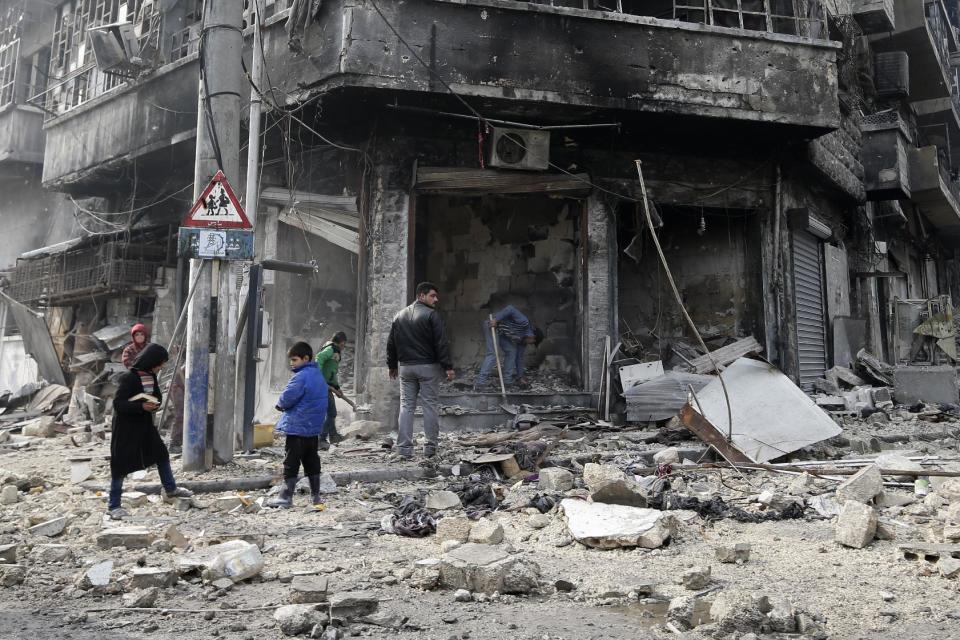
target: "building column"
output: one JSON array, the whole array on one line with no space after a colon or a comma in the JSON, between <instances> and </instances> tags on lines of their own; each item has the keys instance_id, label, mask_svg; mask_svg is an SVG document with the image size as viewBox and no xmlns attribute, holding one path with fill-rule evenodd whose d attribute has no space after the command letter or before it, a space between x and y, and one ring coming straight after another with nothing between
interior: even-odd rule
<instances>
[{"instance_id":1,"label":"building column","mask_svg":"<svg viewBox=\"0 0 960 640\"><path fill-rule=\"evenodd\" d=\"M386 345L394 315L410 302L408 288L409 194L390 184L388 178L392 170L392 166L380 165L374 174L364 246L366 265L364 282L361 289L362 323L358 323L358 337L362 336L363 344L357 344L358 358L361 362L362 398L372 406L372 418L392 428L397 426L399 407L399 389L397 381L390 380L386 360Z\"/></svg>"},{"instance_id":2,"label":"building column","mask_svg":"<svg viewBox=\"0 0 960 640\"><path fill-rule=\"evenodd\" d=\"M616 289L617 259L615 213L605 200L595 195L590 195L586 202L585 290L584 321L585 326L583 334L585 342L583 346L585 379L584 388L592 392L599 391L603 377L605 339L609 335L612 349L619 340L617 317L617 293Z\"/></svg>"}]
</instances>

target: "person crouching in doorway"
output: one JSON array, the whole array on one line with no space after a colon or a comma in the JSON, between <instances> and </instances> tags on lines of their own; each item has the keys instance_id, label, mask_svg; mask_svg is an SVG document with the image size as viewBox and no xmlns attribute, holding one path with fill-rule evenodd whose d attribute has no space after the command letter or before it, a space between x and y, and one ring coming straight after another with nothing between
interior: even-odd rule
<instances>
[{"instance_id":1,"label":"person crouching in doorway","mask_svg":"<svg viewBox=\"0 0 960 640\"><path fill-rule=\"evenodd\" d=\"M193 496L192 492L176 485L170 464L169 453L154 423L154 413L160 408L162 397L157 375L169 358L167 350L159 344L147 344L138 355L128 372L121 376L113 402L114 413L112 427L110 464L111 472L111 483L108 502L108 515L116 520L126 517L127 513L121 506L124 477L128 474L156 464L161 481L163 499Z\"/></svg>"},{"instance_id":2,"label":"person crouching in doorway","mask_svg":"<svg viewBox=\"0 0 960 640\"><path fill-rule=\"evenodd\" d=\"M289 364L293 374L277 402L276 408L283 413L276 427L277 432L285 434L285 457L283 463L284 485L279 495L269 500L266 506L284 508L293 507L293 498L301 465L310 485L312 502L315 506L321 504L320 489L320 479L321 465L318 453L319 438L327 416L328 387L313 357L313 351L309 344L297 341L288 351Z\"/></svg>"}]
</instances>

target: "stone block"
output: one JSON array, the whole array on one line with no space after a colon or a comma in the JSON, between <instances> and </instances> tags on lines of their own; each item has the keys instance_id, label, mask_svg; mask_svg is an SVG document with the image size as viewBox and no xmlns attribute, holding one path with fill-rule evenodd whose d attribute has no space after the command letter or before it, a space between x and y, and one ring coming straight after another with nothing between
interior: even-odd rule
<instances>
[{"instance_id":1,"label":"stone block","mask_svg":"<svg viewBox=\"0 0 960 640\"><path fill-rule=\"evenodd\" d=\"M302 635L310 632L319 624L327 622L327 616L319 610L317 604L293 604L279 607L274 613L274 618L280 631L287 636L293 636Z\"/></svg>"},{"instance_id":2,"label":"stone block","mask_svg":"<svg viewBox=\"0 0 960 640\"><path fill-rule=\"evenodd\" d=\"M668 447L657 452L653 457L653 459L656 464L678 464L680 461L680 457L679 450L675 447Z\"/></svg>"},{"instance_id":3,"label":"stone block","mask_svg":"<svg viewBox=\"0 0 960 640\"><path fill-rule=\"evenodd\" d=\"M641 486L631 477L613 465L602 465L589 463L585 465L583 478L585 483L591 492L591 498L594 502L635 507L647 507L646 497Z\"/></svg>"},{"instance_id":4,"label":"stone block","mask_svg":"<svg viewBox=\"0 0 960 640\"><path fill-rule=\"evenodd\" d=\"M880 469L876 464L870 464L859 471L841 484L836 491L837 500L841 505L848 501L853 501L866 504L883 490L883 482Z\"/></svg>"},{"instance_id":5,"label":"stone block","mask_svg":"<svg viewBox=\"0 0 960 640\"><path fill-rule=\"evenodd\" d=\"M129 580L130 587L137 589L144 589L154 587L164 588L172 586L177 582L179 577L176 571L170 568L148 567L136 567L132 569Z\"/></svg>"},{"instance_id":6,"label":"stone block","mask_svg":"<svg viewBox=\"0 0 960 640\"><path fill-rule=\"evenodd\" d=\"M870 544L875 535L877 526L877 516L873 508L865 504L851 500L843 505L836 524L835 540L842 545L855 548L863 548Z\"/></svg>"},{"instance_id":7,"label":"stone block","mask_svg":"<svg viewBox=\"0 0 960 640\"><path fill-rule=\"evenodd\" d=\"M951 503L956 503L960 502L960 478L956 477L951 477L941 482L939 487L936 489L937 493Z\"/></svg>"},{"instance_id":8,"label":"stone block","mask_svg":"<svg viewBox=\"0 0 960 640\"><path fill-rule=\"evenodd\" d=\"M546 492L561 493L569 490L573 488L574 477L572 473L565 469L557 467L548 467L550 468L541 469L539 475L539 486L540 490Z\"/></svg>"},{"instance_id":9,"label":"stone block","mask_svg":"<svg viewBox=\"0 0 960 640\"><path fill-rule=\"evenodd\" d=\"M291 602L297 604L305 604L326 602L328 597L328 578L319 576L294 576L291 585Z\"/></svg>"},{"instance_id":10,"label":"stone block","mask_svg":"<svg viewBox=\"0 0 960 640\"><path fill-rule=\"evenodd\" d=\"M154 607L159 596L160 591L158 587L151 587L144 589L138 589L132 592L125 594L122 598L123 603L126 608L150 608Z\"/></svg>"},{"instance_id":11,"label":"stone block","mask_svg":"<svg viewBox=\"0 0 960 640\"><path fill-rule=\"evenodd\" d=\"M138 526L132 526L130 527L118 527L104 530L97 535L97 545L103 549L109 549L115 547L123 547L129 549L142 549L149 548L152 542L158 538L146 528Z\"/></svg>"},{"instance_id":12,"label":"stone block","mask_svg":"<svg viewBox=\"0 0 960 640\"><path fill-rule=\"evenodd\" d=\"M244 500L239 496L224 496L216 498L210 508L215 511L228 512L236 508L244 505Z\"/></svg>"},{"instance_id":13,"label":"stone block","mask_svg":"<svg viewBox=\"0 0 960 640\"><path fill-rule=\"evenodd\" d=\"M639 547L651 549L660 547L673 533L674 521L670 515L658 510L598 503L590 503L580 500L567 499L562 501L561 506L566 516L569 530L574 539L587 546L606 549L625 547Z\"/></svg>"},{"instance_id":14,"label":"stone block","mask_svg":"<svg viewBox=\"0 0 960 640\"><path fill-rule=\"evenodd\" d=\"M74 554L72 549L66 545L52 544L43 544L34 546L31 552L31 557L38 561L46 563L65 562L72 562L74 558Z\"/></svg>"},{"instance_id":15,"label":"stone block","mask_svg":"<svg viewBox=\"0 0 960 640\"><path fill-rule=\"evenodd\" d=\"M379 604L379 599L371 592L356 591L333 594L329 599L330 609L330 618L334 620L351 621L369 615L377 611Z\"/></svg>"},{"instance_id":16,"label":"stone block","mask_svg":"<svg viewBox=\"0 0 960 640\"><path fill-rule=\"evenodd\" d=\"M472 543L491 545L496 545L503 541L504 537L504 532L501 525L486 518L482 518L474 523L469 534L468 541Z\"/></svg>"},{"instance_id":17,"label":"stone block","mask_svg":"<svg viewBox=\"0 0 960 640\"><path fill-rule=\"evenodd\" d=\"M69 522L69 518L65 516L61 516L56 518L39 523L29 528L29 532L34 535L50 537L54 537L62 533Z\"/></svg>"},{"instance_id":18,"label":"stone block","mask_svg":"<svg viewBox=\"0 0 960 640\"><path fill-rule=\"evenodd\" d=\"M48 438L56 435L55 426L56 419L52 416L43 416L23 426L21 432L22 435L28 437L39 437Z\"/></svg>"},{"instance_id":19,"label":"stone block","mask_svg":"<svg viewBox=\"0 0 960 640\"><path fill-rule=\"evenodd\" d=\"M473 522L466 517L459 517L447 516L438 520L437 525L436 537L440 543L453 540L460 542L467 542L469 537Z\"/></svg>"},{"instance_id":20,"label":"stone block","mask_svg":"<svg viewBox=\"0 0 960 640\"><path fill-rule=\"evenodd\" d=\"M18 555L19 545L15 543L6 544L0 545L0 563L7 564L16 564Z\"/></svg>"},{"instance_id":21,"label":"stone block","mask_svg":"<svg viewBox=\"0 0 960 640\"><path fill-rule=\"evenodd\" d=\"M960 576L960 560L947 556L942 556L937 563L937 568L941 575L946 578L954 578Z\"/></svg>"},{"instance_id":22,"label":"stone block","mask_svg":"<svg viewBox=\"0 0 960 640\"><path fill-rule=\"evenodd\" d=\"M78 582L79 587L87 589L107 586L110 582L114 563L111 559L91 565L87 570L82 573Z\"/></svg>"},{"instance_id":23,"label":"stone block","mask_svg":"<svg viewBox=\"0 0 960 640\"><path fill-rule=\"evenodd\" d=\"M536 563L517 556L512 556L497 547L468 543L442 556L440 567L440 582L446 587L490 594L494 592L505 593L529 593L537 587L540 569Z\"/></svg>"},{"instance_id":24,"label":"stone block","mask_svg":"<svg viewBox=\"0 0 960 640\"><path fill-rule=\"evenodd\" d=\"M722 563L728 563L743 564L749 561L751 548L750 544L744 543L738 543L734 545L722 545L715 548L716 559Z\"/></svg>"},{"instance_id":25,"label":"stone block","mask_svg":"<svg viewBox=\"0 0 960 640\"><path fill-rule=\"evenodd\" d=\"M911 405L921 402L932 404L958 403L958 389L956 377L956 369L951 366L897 366L894 372L894 397L899 404Z\"/></svg>"},{"instance_id":26,"label":"stone block","mask_svg":"<svg viewBox=\"0 0 960 640\"><path fill-rule=\"evenodd\" d=\"M0 586L7 587L12 587L23 583L26 577L27 569L25 566L14 564L8 565L0 565Z\"/></svg>"},{"instance_id":27,"label":"stone block","mask_svg":"<svg viewBox=\"0 0 960 640\"><path fill-rule=\"evenodd\" d=\"M455 492L443 490L444 491L433 491L428 494L425 501L425 508L433 510L445 510L460 507L461 503L459 496Z\"/></svg>"},{"instance_id":28,"label":"stone block","mask_svg":"<svg viewBox=\"0 0 960 640\"><path fill-rule=\"evenodd\" d=\"M8 484L3 486L2 490L0 490L0 504L5 505L9 505L16 504L20 499L19 492L16 486Z\"/></svg>"},{"instance_id":29,"label":"stone block","mask_svg":"<svg viewBox=\"0 0 960 640\"><path fill-rule=\"evenodd\" d=\"M706 588L711 582L711 566L697 566L689 569L684 572L681 577L682 584L686 589L696 591Z\"/></svg>"}]
</instances>

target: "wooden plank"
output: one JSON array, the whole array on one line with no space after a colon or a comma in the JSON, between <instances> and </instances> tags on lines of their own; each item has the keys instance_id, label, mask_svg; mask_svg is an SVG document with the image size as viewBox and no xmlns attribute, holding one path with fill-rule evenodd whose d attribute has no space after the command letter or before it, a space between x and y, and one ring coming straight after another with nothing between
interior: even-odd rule
<instances>
[{"instance_id":1,"label":"wooden plank","mask_svg":"<svg viewBox=\"0 0 960 640\"><path fill-rule=\"evenodd\" d=\"M328 221L306 213L296 214L285 212L279 215L279 221L283 223L303 230L318 236L355 254L359 254L359 234L349 229L340 226Z\"/></svg>"},{"instance_id":2,"label":"wooden plank","mask_svg":"<svg viewBox=\"0 0 960 640\"><path fill-rule=\"evenodd\" d=\"M588 174L572 174L505 172L492 170L443 167L417 167L416 190L424 192L468 191L482 193L517 193L562 192L585 195L590 189Z\"/></svg>"},{"instance_id":3,"label":"wooden plank","mask_svg":"<svg viewBox=\"0 0 960 640\"><path fill-rule=\"evenodd\" d=\"M752 463L753 461L727 441L709 421L687 404L681 409L680 416L684 425L702 441L717 450L724 459L733 464L740 463Z\"/></svg>"},{"instance_id":4,"label":"wooden plank","mask_svg":"<svg viewBox=\"0 0 960 640\"><path fill-rule=\"evenodd\" d=\"M718 367L722 367L748 354L763 352L763 348L754 337L750 336L711 352L710 356L704 355L690 361L695 373L703 374L714 372L714 361Z\"/></svg>"}]
</instances>

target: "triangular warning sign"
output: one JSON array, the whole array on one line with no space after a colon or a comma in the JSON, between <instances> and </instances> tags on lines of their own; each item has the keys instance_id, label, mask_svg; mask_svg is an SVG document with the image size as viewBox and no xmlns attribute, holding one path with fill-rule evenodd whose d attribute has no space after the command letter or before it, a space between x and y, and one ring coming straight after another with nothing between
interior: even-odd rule
<instances>
[{"instance_id":1,"label":"triangular warning sign","mask_svg":"<svg viewBox=\"0 0 960 640\"><path fill-rule=\"evenodd\" d=\"M218 171L191 209L183 223L186 227L228 228L251 229L252 227L242 207L222 171Z\"/></svg>"}]
</instances>

